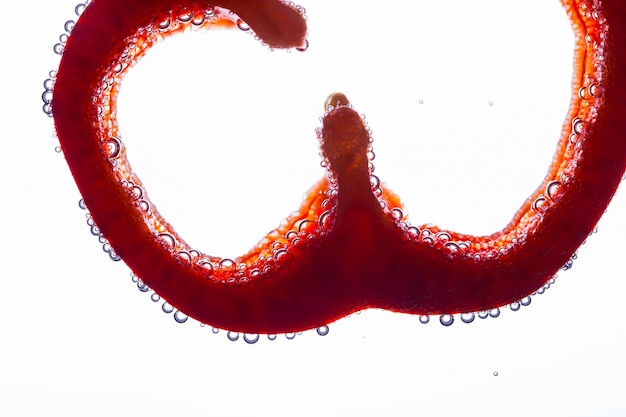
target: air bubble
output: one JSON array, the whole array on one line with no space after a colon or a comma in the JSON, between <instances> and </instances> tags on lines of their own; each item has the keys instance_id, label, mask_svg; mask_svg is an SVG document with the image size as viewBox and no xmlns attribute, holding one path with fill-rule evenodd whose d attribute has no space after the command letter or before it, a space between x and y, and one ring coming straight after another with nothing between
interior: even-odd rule
<instances>
[{"instance_id":1,"label":"air bubble","mask_svg":"<svg viewBox=\"0 0 626 417\"><path fill-rule=\"evenodd\" d=\"M150 287L137 277L136 278L136 285L139 291L144 293L150 291Z\"/></svg>"},{"instance_id":2,"label":"air bubble","mask_svg":"<svg viewBox=\"0 0 626 417\"><path fill-rule=\"evenodd\" d=\"M232 269L236 266L235 262L231 259L227 258L223 258L219 263L219 268L221 269L228 270Z\"/></svg>"},{"instance_id":3,"label":"air bubble","mask_svg":"<svg viewBox=\"0 0 626 417\"><path fill-rule=\"evenodd\" d=\"M486 310L482 310L477 313L477 314L480 319L487 319L485 318L489 317L489 312Z\"/></svg>"},{"instance_id":4,"label":"air bubble","mask_svg":"<svg viewBox=\"0 0 626 417\"><path fill-rule=\"evenodd\" d=\"M175 247L176 243L175 238L171 235L167 233L163 233L158 236L158 239L160 243L165 249L169 251L173 251Z\"/></svg>"},{"instance_id":5,"label":"air bubble","mask_svg":"<svg viewBox=\"0 0 626 417\"><path fill-rule=\"evenodd\" d=\"M380 181L378 177L375 175L371 175L370 177L370 181L371 189L374 190L375 190L379 189L380 185Z\"/></svg>"},{"instance_id":6,"label":"air bubble","mask_svg":"<svg viewBox=\"0 0 626 417\"><path fill-rule=\"evenodd\" d=\"M259 340L259 334L256 334L244 333L243 338L246 343L250 344L254 344L258 342Z\"/></svg>"},{"instance_id":7,"label":"air bubble","mask_svg":"<svg viewBox=\"0 0 626 417\"><path fill-rule=\"evenodd\" d=\"M495 318L499 317L500 313L500 309L498 308L494 308L489 310L489 316L493 318Z\"/></svg>"},{"instance_id":8,"label":"air bubble","mask_svg":"<svg viewBox=\"0 0 626 417\"><path fill-rule=\"evenodd\" d=\"M239 338L239 332L228 331L227 334L227 338L231 341L237 341Z\"/></svg>"},{"instance_id":9,"label":"air bubble","mask_svg":"<svg viewBox=\"0 0 626 417\"><path fill-rule=\"evenodd\" d=\"M64 51L64 45L60 43L58 43L53 46L53 50L55 54L62 55Z\"/></svg>"},{"instance_id":10,"label":"air bubble","mask_svg":"<svg viewBox=\"0 0 626 417\"><path fill-rule=\"evenodd\" d=\"M76 15L79 16L82 14L85 9L87 5L82 3L79 3L79 4L75 6L75 10L74 10Z\"/></svg>"},{"instance_id":11,"label":"air bubble","mask_svg":"<svg viewBox=\"0 0 626 417\"><path fill-rule=\"evenodd\" d=\"M298 228L298 232L303 233L315 232L317 228L314 222L310 220L304 220L299 224Z\"/></svg>"},{"instance_id":12,"label":"air bubble","mask_svg":"<svg viewBox=\"0 0 626 417\"><path fill-rule=\"evenodd\" d=\"M391 210L392 218L393 216L394 220L399 221L403 219L404 217L404 215L401 209L397 208L394 208Z\"/></svg>"},{"instance_id":13,"label":"air bubble","mask_svg":"<svg viewBox=\"0 0 626 417\"><path fill-rule=\"evenodd\" d=\"M332 210L325 210L320 216L318 222L319 226L323 229L327 229L330 227L332 218Z\"/></svg>"},{"instance_id":14,"label":"air bubble","mask_svg":"<svg viewBox=\"0 0 626 417\"><path fill-rule=\"evenodd\" d=\"M309 44L308 40L305 40L303 45L299 47L296 47L295 49L300 52L303 52L307 50L309 46Z\"/></svg>"},{"instance_id":15,"label":"air bubble","mask_svg":"<svg viewBox=\"0 0 626 417\"><path fill-rule=\"evenodd\" d=\"M51 90L47 89L42 93L41 99L42 97L42 101L46 104L51 104L53 96L53 94Z\"/></svg>"},{"instance_id":16,"label":"air bubble","mask_svg":"<svg viewBox=\"0 0 626 417\"><path fill-rule=\"evenodd\" d=\"M512 311L519 311L521 307L521 306L520 302L514 302L510 304L509 307Z\"/></svg>"},{"instance_id":17,"label":"air bubble","mask_svg":"<svg viewBox=\"0 0 626 417\"><path fill-rule=\"evenodd\" d=\"M500 374L496 371L494 371L493 374L493 376L497 376Z\"/></svg>"},{"instance_id":18,"label":"air bubble","mask_svg":"<svg viewBox=\"0 0 626 417\"><path fill-rule=\"evenodd\" d=\"M546 187L546 193L549 198L553 201L556 201L558 197L562 190L562 186L561 182L555 180L555 181L550 182Z\"/></svg>"},{"instance_id":19,"label":"air bubble","mask_svg":"<svg viewBox=\"0 0 626 417\"><path fill-rule=\"evenodd\" d=\"M250 26L247 23L240 19L238 19L237 22L237 27L242 31L248 31L250 30Z\"/></svg>"},{"instance_id":20,"label":"air bubble","mask_svg":"<svg viewBox=\"0 0 626 417\"><path fill-rule=\"evenodd\" d=\"M81 199L83 198L79 199L78 203L78 207L83 210L86 210L87 208L85 203L83 199Z\"/></svg>"},{"instance_id":21,"label":"air bubble","mask_svg":"<svg viewBox=\"0 0 626 417\"><path fill-rule=\"evenodd\" d=\"M184 313L179 310L177 310L174 314L174 319L176 322L181 324L186 322L188 320L188 316Z\"/></svg>"},{"instance_id":22,"label":"air bubble","mask_svg":"<svg viewBox=\"0 0 626 417\"><path fill-rule=\"evenodd\" d=\"M142 210L143 212L147 212L150 210L150 206L148 202L145 200L139 200L137 204L141 211Z\"/></svg>"},{"instance_id":23,"label":"air bubble","mask_svg":"<svg viewBox=\"0 0 626 417\"><path fill-rule=\"evenodd\" d=\"M574 260L576 259L577 255L576 253L572 255L572 256L561 268L561 270L566 271L572 268Z\"/></svg>"},{"instance_id":24,"label":"air bubble","mask_svg":"<svg viewBox=\"0 0 626 417\"><path fill-rule=\"evenodd\" d=\"M112 261L117 262L121 261L121 257L111 248L110 250L106 251L108 253L109 257Z\"/></svg>"},{"instance_id":25,"label":"air bubble","mask_svg":"<svg viewBox=\"0 0 626 417\"><path fill-rule=\"evenodd\" d=\"M296 337L296 333L290 332L292 333L285 333L285 335L286 339L291 340L292 340Z\"/></svg>"},{"instance_id":26,"label":"air bubble","mask_svg":"<svg viewBox=\"0 0 626 417\"><path fill-rule=\"evenodd\" d=\"M450 252L452 253L456 253L460 251L461 249L459 245L457 243L453 242L447 242L442 246Z\"/></svg>"},{"instance_id":27,"label":"air bubble","mask_svg":"<svg viewBox=\"0 0 626 417\"><path fill-rule=\"evenodd\" d=\"M450 314L442 314L440 317L440 323L446 327L452 325L454 321L454 316Z\"/></svg>"},{"instance_id":28,"label":"air bubble","mask_svg":"<svg viewBox=\"0 0 626 417\"><path fill-rule=\"evenodd\" d=\"M197 263L198 265L206 271L208 272L212 272L214 269L213 265L210 260L209 260L206 258L201 258Z\"/></svg>"},{"instance_id":29,"label":"air bubble","mask_svg":"<svg viewBox=\"0 0 626 417\"><path fill-rule=\"evenodd\" d=\"M321 326L316 329L317 334L321 336L326 336L329 332L329 326L325 325L323 326Z\"/></svg>"},{"instance_id":30,"label":"air bubble","mask_svg":"<svg viewBox=\"0 0 626 417\"><path fill-rule=\"evenodd\" d=\"M429 323L430 319L428 315L420 315L419 320L421 324L425 324Z\"/></svg>"},{"instance_id":31,"label":"air bubble","mask_svg":"<svg viewBox=\"0 0 626 417\"><path fill-rule=\"evenodd\" d=\"M164 30L168 29L171 24L171 20L168 16L167 18L161 21L157 24L158 29L163 30Z\"/></svg>"},{"instance_id":32,"label":"air bubble","mask_svg":"<svg viewBox=\"0 0 626 417\"><path fill-rule=\"evenodd\" d=\"M120 138L113 136L104 143L106 156L111 159L119 157L122 147L122 142Z\"/></svg>"},{"instance_id":33,"label":"air bubble","mask_svg":"<svg viewBox=\"0 0 626 417\"><path fill-rule=\"evenodd\" d=\"M532 298L530 296L526 296L519 301L522 306L527 306L531 304Z\"/></svg>"},{"instance_id":34,"label":"air bubble","mask_svg":"<svg viewBox=\"0 0 626 417\"><path fill-rule=\"evenodd\" d=\"M212 333L214 334L218 334L220 330L219 328L213 327L211 330Z\"/></svg>"},{"instance_id":35,"label":"air bubble","mask_svg":"<svg viewBox=\"0 0 626 417\"><path fill-rule=\"evenodd\" d=\"M549 206L550 205L548 201L545 196L542 194L537 197L537 198L532 204L532 209L539 212L545 212Z\"/></svg>"},{"instance_id":36,"label":"air bubble","mask_svg":"<svg viewBox=\"0 0 626 417\"><path fill-rule=\"evenodd\" d=\"M46 103L42 106L42 110L48 117L52 117L53 114L51 105ZM60 150L60 147L59 148Z\"/></svg>"},{"instance_id":37,"label":"air bubble","mask_svg":"<svg viewBox=\"0 0 626 417\"><path fill-rule=\"evenodd\" d=\"M69 20L65 22L64 27L65 31L69 34L73 29L75 25L75 21L73 20Z\"/></svg>"},{"instance_id":38,"label":"air bubble","mask_svg":"<svg viewBox=\"0 0 626 417\"><path fill-rule=\"evenodd\" d=\"M161 298L157 293L153 293L150 298L154 302L159 302Z\"/></svg>"},{"instance_id":39,"label":"air bubble","mask_svg":"<svg viewBox=\"0 0 626 417\"><path fill-rule=\"evenodd\" d=\"M129 191L130 195L133 200L138 200L142 198L143 196L143 188L137 185L132 185Z\"/></svg>"},{"instance_id":40,"label":"air bubble","mask_svg":"<svg viewBox=\"0 0 626 417\"><path fill-rule=\"evenodd\" d=\"M584 125L584 122L580 119L576 117L576 118L573 119L572 124L572 130L575 134L579 134L582 133Z\"/></svg>"},{"instance_id":41,"label":"air bubble","mask_svg":"<svg viewBox=\"0 0 626 417\"><path fill-rule=\"evenodd\" d=\"M178 251L175 256L178 261L186 265L190 265L191 263L192 258L188 251Z\"/></svg>"},{"instance_id":42,"label":"air bubble","mask_svg":"<svg viewBox=\"0 0 626 417\"><path fill-rule=\"evenodd\" d=\"M182 12L177 18L178 21L182 23L186 23L190 22L193 18L194 17L192 13L190 12Z\"/></svg>"},{"instance_id":43,"label":"air bubble","mask_svg":"<svg viewBox=\"0 0 626 417\"><path fill-rule=\"evenodd\" d=\"M460 316L461 320L465 323L470 323L474 321L475 317L475 313L473 312L469 312L465 313L462 313Z\"/></svg>"},{"instance_id":44,"label":"air bubble","mask_svg":"<svg viewBox=\"0 0 626 417\"><path fill-rule=\"evenodd\" d=\"M170 304L166 302L163 302L162 307L162 311L167 314L169 314L173 312L174 311L174 307Z\"/></svg>"},{"instance_id":45,"label":"air bubble","mask_svg":"<svg viewBox=\"0 0 626 417\"><path fill-rule=\"evenodd\" d=\"M194 17L191 22L193 26L201 26L205 21L205 16L203 15L198 15Z\"/></svg>"}]
</instances>

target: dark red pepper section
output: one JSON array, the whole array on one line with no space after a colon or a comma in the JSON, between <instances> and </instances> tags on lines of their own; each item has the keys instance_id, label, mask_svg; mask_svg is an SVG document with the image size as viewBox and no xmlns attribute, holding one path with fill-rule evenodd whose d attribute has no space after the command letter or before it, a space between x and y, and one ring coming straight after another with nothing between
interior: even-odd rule
<instances>
[{"instance_id":1,"label":"dark red pepper section","mask_svg":"<svg viewBox=\"0 0 626 417\"><path fill-rule=\"evenodd\" d=\"M626 4L620 0L564 2L579 39L575 60L575 75L572 104L553 166L545 182L504 230L485 237L468 236L428 226L411 227L397 210L398 198L371 180L367 156L370 139L361 117L350 108L345 97L332 99L320 133L322 150L329 163L329 176L311 189L298 214L291 217L249 253L229 262L189 249L152 207L152 214L142 213L116 168L123 160L112 161L103 144L117 129L113 110L117 91L103 86L130 42L143 42L143 29L167 19L202 13L209 6L199 1L93 0L76 24L67 43L57 75L52 106L57 133L66 158L84 200L98 226L118 254L143 281L179 310L211 326L252 333L292 332L322 326L358 310L373 307L414 314L446 314L484 310L514 302L536 291L565 263L592 230L609 203L626 169L626 55L619 50L626 42ZM303 47L307 28L299 11L275 0L229 0L214 3L237 14L271 47ZM580 98L578 89L593 87L593 97ZM173 239L169 246L160 237L164 232ZM223 15L223 25L235 25Z\"/></svg>"}]
</instances>

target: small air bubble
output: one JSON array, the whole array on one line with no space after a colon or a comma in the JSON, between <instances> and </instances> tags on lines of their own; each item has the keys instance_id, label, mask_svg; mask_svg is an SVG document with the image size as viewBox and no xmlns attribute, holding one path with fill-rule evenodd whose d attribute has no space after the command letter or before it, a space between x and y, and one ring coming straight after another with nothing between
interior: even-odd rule
<instances>
[{"instance_id":1,"label":"small air bubble","mask_svg":"<svg viewBox=\"0 0 626 417\"><path fill-rule=\"evenodd\" d=\"M329 326L325 325L323 326L321 326L316 329L317 334L321 336L326 336L329 332Z\"/></svg>"},{"instance_id":2,"label":"small air bubble","mask_svg":"<svg viewBox=\"0 0 626 417\"><path fill-rule=\"evenodd\" d=\"M150 298L154 302L159 302L161 298L157 293L153 293Z\"/></svg>"},{"instance_id":3,"label":"small air bubble","mask_svg":"<svg viewBox=\"0 0 626 417\"><path fill-rule=\"evenodd\" d=\"M420 315L419 320L421 324L425 324L429 323L430 319L428 315Z\"/></svg>"},{"instance_id":4,"label":"small air bubble","mask_svg":"<svg viewBox=\"0 0 626 417\"><path fill-rule=\"evenodd\" d=\"M148 212L150 208L150 207L149 203L145 200L140 200L137 204L140 209L144 212Z\"/></svg>"},{"instance_id":5,"label":"small air bubble","mask_svg":"<svg viewBox=\"0 0 626 417\"><path fill-rule=\"evenodd\" d=\"M543 194L542 194L537 197L537 198L532 204L532 209L539 212L545 212L549 206L549 202Z\"/></svg>"},{"instance_id":6,"label":"small air bubble","mask_svg":"<svg viewBox=\"0 0 626 417\"><path fill-rule=\"evenodd\" d=\"M203 15L198 15L194 17L191 22L193 26L201 26L205 21L205 16Z\"/></svg>"},{"instance_id":7,"label":"small air bubble","mask_svg":"<svg viewBox=\"0 0 626 417\"><path fill-rule=\"evenodd\" d=\"M259 340L259 334L244 333L243 338L246 343L250 344L254 344L258 342Z\"/></svg>"},{"instance_id":8,"label":"small air bubble","mask_svg":"<svg viewBox=\"0 0 626 417\"><path fill-rule=\"evenodd\" d=\"M171 251L175 248L176 242L173 236L167 233L163 233L158 236L158 239L162 246L166 249L170 251Z\"/></svg>"},{"instance_id":9,"label":"small air bubble","mask_svg":"<svg viewBox=\"0 0 626 417\"><path fill-rule=\"evenodd\" d=\"M162 311L167 314L169 314L173 312L174 311L174 307L170 304L166 302L163 302L162 307Z\"/></svg>"},{"instance_id":10,"label":"small air bubble","mask_svg":"<svg viewBox=\"0 0 626 417\"><path fill-rule=\"evenodd\" d=\"M143 196L143 188L137 185L132 185L129 191L130 195L133 200L138 200L142 198Z\"/></svg>"},{"instance_id":11,"label":"small air bubble","mask_svg":"<svg viewBox=\"0 0 626 417\"><path fill-rule=\"evenodd\" d=\"M219 267L220 269L229 270L235 267L236 266L235 262L231 259L227 258L223 258L219 263Z\"/></svg>"},{"instance_id":12,"label":"small air bubble","mask_svg":"<svg viewBox=\"0 0 626 417\"><path fill-rule=\"evenodd\" d=\"M459 245L457 243L453 242L447 242L442 246L450 252L452 253L456 253L460 251L461 249Z\"/></svg>"},{"instance_id":13,"label":"small air bubble","mask_svg":"<svg viewBox=\"0 0 626 417\"><path fill-rule=\"evenodd\" d=\"M149 291L151 291L150 290L149 286L145 284L141 281L138 281L137 284L136 284L139 291L145 293Z\"/></svg>"},{"instance_id":14,"label":"small air bubble","mask_svg":"<svg viewBox=\"0 0 626 417\"><path fill-rule=\"evenodd\" d=\"M554 201L556 201L557 197L558 197L562 190L562 186L561 182L557 181L551 181L546 187L546 193L549 198Z\"/></svg>"},{"instance_id":15,"label":"small air bubble","mask_svg":"<svg viewBox=\"0 0 626 417\"><path fill-rule=\"evenodd\" d=\"M60 43L58 43L53 46L53 50L55 54L62 55L64 51L64 45Z\"/></svg>"},{"instance_id":16,"label":"small air bubble","mask_svg":"<svg viewBox=\"0 0 626 417\"><path fill-rule=\"evenodd\" d=\"M188 316L184 313L178 310L174 313L174 319L176 322L181 324L186 322L188 320Z\"/></svg>"},{"instance_id":17,"label":"small air bubble","mask_svg":"<svg viewBox=\"0 0 626 417\"><path fill-rule=\"evenodd\" d=\"M46 116L51 117L53 116L52 108L51 104L44 103L43 107L42 105L42 110Z\"/></svg>"},{"instance_id":18,"label":"small air bubble","mask_svg":"<svg viewBox=\"0 0 626 417\"><path fill-rule=\"evenodd\" d=\"M305 40L303 45L299 47L296 47L295 49L300 52L303 52L307 50L309 46L309 44L308 40Z\"/></svg>"},{"instance_id":19,"label":"small air bubble","mask_svg":"<svg viewBox=\"0 0 626 417\"><path fill-rule=\"evenodd\" d=\"M42 101L46 104L51 104L53 96L53 94L51 90L47 89L42 93Z\"/></svg>"},{"instance_id":20,"label":"small air bubble","mask_svg":"<svg viewBox=\"0 0 626 417\"><path fill-rule=\"evenodd\" d=\"M401 209L397 208L394 208L391 210L392 218L393 216L394 220L399 221L403 219L404 217L404 215Z\"/></svg>"},{"instance_id":21,"label":"small air bubble","mask_svg":"<svg viewBox=\"0 0 626 417\"><path fill-rule=\"evenodd\" d=\"M509 307L512 311L519 311L521 307L521 306L520 302L514 302L510 304Z\"/></svg>"},{"instance_id":22,"label":"small air bubble","mask_svg":"<svg viewBox=\"0 0 626 417\"><path fill-rule=\"evenodd\" d=\"M227 334L227 338L231 341L237 341L239 338L239 332L228 331Z\"/></svg>"},{"instance_id":23,"label":"small air bubble","mask_svg":"<svg viewBox=\"0 0 626 417\"><path fill-rule=\"evenodd\" d=\"M120 138L113 136L108 140L104 143L105 147L105 151L108 158L117 158L120 154L122 147L122 142Z\"/></svg>"},{"instance_id":24,"label":"small air bubble","mask_svg":"<svg viewBox=\"0 0 626 417\"><path fill-rule=\"evenodd\" d=\"M494 371L493 374L493 376L498 376L499 375L498 371Z\"/></svg>"},{"instance_id":25,"label":"small air bubble","mask_svg":"<svg viewBox=\"0 0 626 417\"><path fill-rule=\"evenodd\" d=\"M188 12L182 12L177 18L178 21L182 23L186 23L190 22L193 18L194 17L192 13Z\"/></svg>"},{"instance_id":26,"label":"small air bubble","mask_svg":"<svg viewBox=\"0 0 626 417\"><path fill-rule=\"evenodd\" d=\"M79 16L82 14L86 7L86 4L80 3L79 4L75 6L75 10L74 10L76 15Z\"/></svg>"},{"instance_id":27,"label":"small air bubble","mask_svg":"<svg viewBox=\"0 0 626 417\"><path fill-rule=\"evenodd\" d=\"M461 320L465 323L470 323L474 321L475 317L475 313L471 312L467 312L469 313L462 313L460 316Z\"/></svg>"},{"instance_id":28,"label":"small air bubble","mask_svg":"<svg viewBox=\"0 0 626 417\"><path fill-rule=\"evenodd\" d=\"M378 189L380 186L380 182L379 178L375 175L371 175L370 177L370 181L371 189L374 190Z\"/></svg>"},{"instance_id":29,"label":"small air bubble","mask_svg":"<svg viewBox=\"0 0 626 417\"><path fill-rule=\"evenodd\" d=\"M489 316L493 318L495 318L499 317L500 313L500 309L498 308L494 308L489 310Z\"/></svg>"},{"instance_id":30,"label":"small air bubble","mask_svg":"<svg viewBox=\"0 0 626 417\"><path fill-rule=\"evenodd\" d=\"M169 17L161 21L157 24L157 26L160 30L164 30L168 29L171 23L171 19Z\"/></svg>"},{"instance_id":31,"label":"small air bubble","mask_svg":"<svg viewBox=\"0 0 626 417\"><path fill-rule=\"evenodd\" d=\"M73 29L75 25L75 21L73 20L69 20L65 22L64 27L65 31L68 33L70 33Z\"/></svg>"},{"instance_id":32,"label":"small air bubble","mask_svg":"<svg viewBox=\"0 0 626 417\"><path fill-rule=\"evenodd\" d=\"M62 150L61 146L55 146L54 151L57 153L61 153L62 151Z\"/></svg>"},{"instance_id":33,"label":"small air bubble","mask_svg":"<svg viewBox=\"0 0 626 417\"><path fill-rule=\"evenodd\" d=\"M285 333L285 335L286 339L291 340L292 340L296 337L296 333L290 332L292 333Z\"/></svg>"},{"instance_id":34,"label":"small air bubble","mask_svg":"<svg viewBox=\"0 0 626 417\"><path fill-rule=\"evenodd\" d=\"M449 326L453 324L454 320L454 316L450 314L442 314L440 317L440 323L445 326Z\"/></svg>"},{"instance_id":35,"label":"small air bubble","mask_svg":"<svg viewBox=\"0 0 626 417\"><path fill-rule=\"evenodd\" d=\"M250 27L247 23L240 19L237 20L237 28L243 31L249 31L250 29Z\"/></svg>"},{"instance_id":36,"label":"small air bubble","mask_svg":"<svg viewBox=\"0 0 626 417\"><path fill-rule=\"evenodd\" d=\"M575 134L580 134L583 130L584 123L581 119L577 118L574 118L572 122L572 129Z\"/></svg>"}]
</instances>

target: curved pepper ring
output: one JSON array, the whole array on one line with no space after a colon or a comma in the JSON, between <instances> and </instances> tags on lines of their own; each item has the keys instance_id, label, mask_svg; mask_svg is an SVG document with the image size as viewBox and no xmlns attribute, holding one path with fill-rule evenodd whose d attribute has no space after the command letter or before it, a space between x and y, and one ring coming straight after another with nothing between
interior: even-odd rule
<instances>
[{"instance_id":1,"label":"curved pepper ring","mask_svg":"<svg viewBox=\"0 0 626 417\"><path fill-rule=\"evenodd\" d=\"M521 300L545 284L570 257L593 229L614 194L626 168L626 57L620 49L626 42L626 3L620 0L562 0L577 36L571 106L547 177L504 229L486 237L466 235L432 226L412 226L402 212L399 198L383 186L372 173L368 156L372 145L367 126L342 94L331 95L318 135L327 168L326 176L310 189L299 211L266 236L253 250L235 259L220 259L190 247L159 214L128 162L115 117L117 95L123 74L159 39L192 27L237 27L245 22L266 45L278 48L306 48L306 26L302 8L276 0L215 0L211 5L199 0L93 0L85 9L66 42L54 84L52 108L57 134L69 166L93 219L116 252L144 282L182 312L212 326L250 333L292 332L319 327L360 309L379 308L418 315L449 314L486 310Z\"/></svg>"}]
</instances>

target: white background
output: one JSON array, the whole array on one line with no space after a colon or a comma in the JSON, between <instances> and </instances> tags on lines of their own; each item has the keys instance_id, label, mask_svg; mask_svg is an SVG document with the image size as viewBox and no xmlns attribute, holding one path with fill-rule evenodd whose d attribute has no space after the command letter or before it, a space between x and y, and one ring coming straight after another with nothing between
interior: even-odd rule
<instances>
[{"instance_id":1,"label":"white background","mask_svg":"<svg viewBox=\"0 0 626 417\"><path fill-rule=\"evenodd\" d=\"M51 50L67 19L74 18L71 1L37 1L4 3L1 120L2 131L0 219L4 222L0 249L1 263L0 415L134 416L339 415L622 416L626 411L623 388L625 338L624 189L617 194L593 237L582 248L572 270L560 274L555 285L517 313L504 308L500 317L443 327L435 317L425 326L415 317L371 311L334 323L325 338L308 331L292 340L260 341L254 345L228 341L223 330L216 335L192 321L179 325L132 285L126 266L109 261L89 232L77 203L80 197L61 154L55 154L52 121L41 112L42 82L59 61ZM415 224L430 222L462 232L490 233L504 226L545 175L568 106L573 37L558 1L388 1L382 6L373 2L310 0L303 4L309 17L310 47L306 53L269 51L242 32L224 31L187 34L160 44L128 74L120 99L120 124L131 162L160 210L188 242L209 253L231 257L243 252L298 205L303 192L322 175L315 136L325 97L334 90L346 93L360 112L366 114L375 137L376 174L402 196Z\"/></svg>"}]
</instances>

